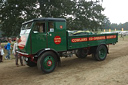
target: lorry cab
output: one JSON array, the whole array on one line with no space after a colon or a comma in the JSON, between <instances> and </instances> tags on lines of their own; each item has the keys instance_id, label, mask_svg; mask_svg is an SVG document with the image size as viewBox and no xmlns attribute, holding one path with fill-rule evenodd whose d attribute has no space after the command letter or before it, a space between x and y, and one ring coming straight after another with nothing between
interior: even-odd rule
<instances>
[{"instance_id":1,"label":"lorry cab","mask_svg":"<svg viewBox=\"0 0 128 85\"><path fill-rule=\"evenodd\" d=\"M18 44L19 52L21 52L28 55L33 54L35 54L42 50L47 49L52 49L58 51L65 51L67 49L66 42L67 44L66 39L67 41L66 32L66 20L62 18L38 18L40 19L35 19L22 23L22 25L20 35L20 39Z\"/></svg>"}]
</instances>

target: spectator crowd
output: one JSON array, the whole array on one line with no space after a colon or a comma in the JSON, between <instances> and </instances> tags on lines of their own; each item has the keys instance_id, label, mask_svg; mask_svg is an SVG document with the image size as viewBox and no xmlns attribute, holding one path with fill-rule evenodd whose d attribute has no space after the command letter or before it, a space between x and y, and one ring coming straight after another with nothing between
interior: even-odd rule
<instances>
[{"instance_id":1,"label":"spectator crowd","mask_svg":"<svg viewBox=\"0 0 128 85\"><path fill-rule=\"evenodd\" d=\"M15 55L15 63L18 68L20 66L18 62L19 59L20 61L21 66L24 66L22 56L21 56L17 53L18 49L18 44L19 38L16 38L15 41L14 45L10 44L12 43L12 39L10 38L6 40L9 42L7 44L3 46L0 41L0 63L4 61L2 60L5 58L5 60L10 60L11 58L10 54L11 56L11 50L14 57ZM6 51L6 56L5 53L5 52L3 51ZM6 50L4 50L4 49L5 49ZM4 57L4 56L5 56L5 57Z\"/></svg>"}]
</instances>

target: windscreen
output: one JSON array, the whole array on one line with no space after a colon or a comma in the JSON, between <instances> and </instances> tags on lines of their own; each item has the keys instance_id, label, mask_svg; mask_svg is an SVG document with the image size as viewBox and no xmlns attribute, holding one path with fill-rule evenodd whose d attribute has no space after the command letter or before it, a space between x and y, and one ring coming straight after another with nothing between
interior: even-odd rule
<instances>
[{"instance_id":1,"label":"windscreen","mask_svg":"<svg viewBox=\"0 0 128 85\"><path fill-rule=\"evenodd\" d=\"M25 34L26 34L30 33L31 27L32 26L32 22L25 24L22 25L20 35Z\"/></svg>"}]
</instances>

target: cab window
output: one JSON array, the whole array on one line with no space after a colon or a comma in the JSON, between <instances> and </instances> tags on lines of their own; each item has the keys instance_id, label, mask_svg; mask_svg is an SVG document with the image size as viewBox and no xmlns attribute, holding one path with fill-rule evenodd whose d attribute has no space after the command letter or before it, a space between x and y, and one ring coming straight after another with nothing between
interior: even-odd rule
<instances>
[{"instance_id":1,"label":"cab window","mask_svg":"<svg viewBox=\"0 0 128 85\"><path fill-rule=\"evenodd\" d=\"M54 23L52 22L48 22L48 32L54 32Z\"/></svg>"},{"instance_id":2,"label":"cab window","mask_svg":"<svg viewBox=\"0 0 128 85\"><path fill-rule=\"evenodd\" d=\"M34 27L33 32L36 33L44 33L45 31L45 23L43 22L37 22Z\"/></svg>"}]
</instances>

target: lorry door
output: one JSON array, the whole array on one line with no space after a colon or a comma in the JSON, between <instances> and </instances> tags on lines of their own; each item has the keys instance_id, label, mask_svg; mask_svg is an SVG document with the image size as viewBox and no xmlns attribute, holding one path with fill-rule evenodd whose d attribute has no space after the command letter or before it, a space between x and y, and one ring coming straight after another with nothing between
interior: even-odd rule
<instances>
[{"instance_id":1,"label":"lorry door","mask_svg":"<svg viewBox=\"0 0 128 85\"><path fill-rule=\"evenodd\" d=\"M44 22L35 22L33 28L32 27L31 37L30 35L31 41L30 39L31 44L32 54L36 53L41 50L47 47L47 43L46 34L46 23Z\"/></svg>"},{"instance_id":2,"label":"lorry door","mask_svg":"<svg viewBox=\"0 0 128 85\"><path fill-rule=\"evenodd\" d=\"M57 51L65 51L67 48L66 33L66 26L65 22L59 22L51 21L50 23L50 20L47 24L48 29L47 30L48 45L48 48L51 48Z\"/></svg>"}]
</instances>

